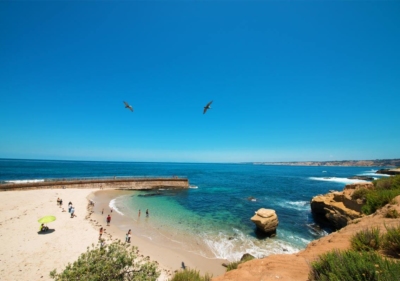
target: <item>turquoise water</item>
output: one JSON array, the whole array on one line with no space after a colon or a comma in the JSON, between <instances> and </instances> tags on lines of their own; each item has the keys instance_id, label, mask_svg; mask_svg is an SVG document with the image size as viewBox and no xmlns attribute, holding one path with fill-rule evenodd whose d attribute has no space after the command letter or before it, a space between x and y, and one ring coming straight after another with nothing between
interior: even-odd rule
<instances>
[{"instance_id":1,"label":"turquoise water","mask_svg":"<svg viewBox=\"0 0 400 281\"><path fill-rule=\"evenodd\" d=\"M326 193L332 190L342 190L346 183L355 182L346 178L356 175L367 175L378 177L375 172L378 168L364 167L311 167L275 166L244 164L201 164L179 163L141 163L107 162L56 161L12 160L0 160L0 182L50 179L55 178L72 178L146 176L170 176L175 175L189 178L191 189L170 191L166 190L143 192L137 192L117 198L110 203L117 211L142 224L147 231L141 232L153 239L158 236L187 249L208 257L215 257L233 260L240 258L243 253L247 252L259 257L266 256L275 253L293 253L305 248L308 243L328 233L330 229L321 229L315 223L311 214L309 202L313 196ZM250 219L259 208L267 208L276 210L279 221L277 236L271 239L259 237ZM150 217L145 219L145 209L150 209ZM142 211L140 221L138 217L138 209ZM147 196L152 192L155 196ZM256 199L249 201L249 197Z\"/></svg>"}]
</instances>

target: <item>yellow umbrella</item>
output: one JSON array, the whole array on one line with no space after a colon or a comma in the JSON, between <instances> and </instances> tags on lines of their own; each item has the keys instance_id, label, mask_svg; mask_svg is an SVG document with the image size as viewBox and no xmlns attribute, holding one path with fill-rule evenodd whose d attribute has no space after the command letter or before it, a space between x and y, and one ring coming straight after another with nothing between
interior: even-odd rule
<instances>
[{"instance_id":1,"label":"yellow umbrella","mask_svg":"<svg viewBox=\"0 0 400 281\"><path fill-rule=\"evenodd\" d=\"M39 223L48 223L56 220L56 217L54 216L45 216L38 220Z\"/></svg>"}]
</instances>

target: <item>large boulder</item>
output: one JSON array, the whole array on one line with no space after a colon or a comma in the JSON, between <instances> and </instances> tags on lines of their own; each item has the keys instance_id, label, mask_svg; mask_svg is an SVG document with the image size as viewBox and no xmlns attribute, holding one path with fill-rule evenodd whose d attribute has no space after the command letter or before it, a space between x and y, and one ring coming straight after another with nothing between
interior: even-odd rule
<instances>
[{"instance_id":1,"label":"large boulder","mask_svg":"<svg viewBox=\"0 0 400 281\"><path fill-rule=\"evenodd\" d=\"M258 229L264 232L269 236L275 236L276 234L276 229L279 223L278 218L275 212L276 211L272 209L268 209L262 208L257 211L256 211L254 216L250 219L256 225Z\"/></svg>"}]
</instances>

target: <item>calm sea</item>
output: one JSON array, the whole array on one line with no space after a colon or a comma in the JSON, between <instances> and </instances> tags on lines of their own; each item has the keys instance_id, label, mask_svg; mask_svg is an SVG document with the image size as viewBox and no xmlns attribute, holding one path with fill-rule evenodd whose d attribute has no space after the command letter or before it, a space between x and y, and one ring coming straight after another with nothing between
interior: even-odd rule
<instances>
[{"instance_id":1,"label":"calm sea","mask_svg":"<svg viewBox=\"0 0 400 281\"><path fill-rule=\"evenodd\" d=\"M151 227L160 235L175 242L180 241L183 247L205 256L227 259L233 261L239 259L244 252L260 257L276 253L293 253L305 248L309 242L327 234L329 230L320 228L315 224L310 211L310 201L313 196L326 193L332 190L342 190L346 183L356 182L347 178L356 175L381 176L375 173L378 168L364 167L316 167L294 166L277 166L244 164L158 163L100 162L72 161L16 160L0 159L0 182L23 182L29 180L41 181L45 179L66 178L118 177L139 176L171 176L188 177L191 187L187 190L170 191L166 190L143 192L136 192L116 198L110 202L110 207L136 221L139 208L143 217L146 209L150 209ZM260 238L255 231L255 225L249 220L259 208L274 209L278 216L279 224L276 238ZM184 244L190 239L190 246ZM200 247L192 247L196 243ZM147 235L152 236L151 231Z\"/></svg>"}]
</instances>

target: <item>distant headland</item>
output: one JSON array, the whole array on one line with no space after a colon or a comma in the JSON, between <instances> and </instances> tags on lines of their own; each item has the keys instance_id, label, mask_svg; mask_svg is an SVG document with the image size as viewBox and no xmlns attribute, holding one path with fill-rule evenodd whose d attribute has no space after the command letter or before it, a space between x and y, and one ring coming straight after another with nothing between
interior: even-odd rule
<instances>
[{"instance_id":1,"label":"distant headland","mask_svg":"<svg viewBox=\"0 0 400 281\"><path fill-rule=\"evenodd\" d=\"M331 161L309 161L287 162L253 162L253 164L258 165L276 165L299 166L341 166L352 167L350 166L359 167L400 167L400 159L379 159L375 160L353 160Z\"/></svg>"}]
</instances>

